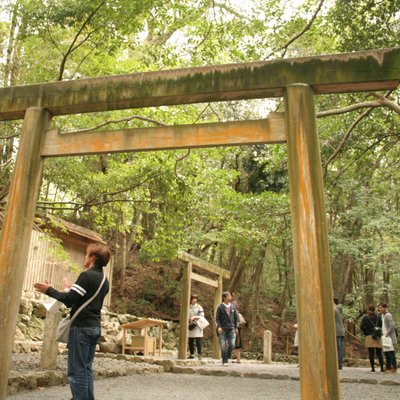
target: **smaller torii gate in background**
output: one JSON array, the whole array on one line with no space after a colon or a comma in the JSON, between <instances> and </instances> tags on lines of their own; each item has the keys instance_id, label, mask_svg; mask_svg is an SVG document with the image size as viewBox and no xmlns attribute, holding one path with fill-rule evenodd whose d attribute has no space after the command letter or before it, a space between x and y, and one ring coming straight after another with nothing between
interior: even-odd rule
<instances>
[{"instance_id":1,"label":"smaller torii gate in background","mask_svg":"<svg viewBox=\"0 0 400 400\"><path fill-rule=\"evenodd\" d=\"M181 304L180 323L180 332L179 339L178 358L182 359L186 358L188 337L188 328L187 324L189 312L191 288L191 284L192 280L200 282L215 288L214 303L214 308L212 314L214 320L210 321L210 325L213 331L213 357L216 359L220 358L219 340L216 331L214 313L219 303L221 303L223 287L223 278L229 279L230 275L229 271L214 265L183 251L179 253L179 259L186 262L183 272ZM191 271L193 266L202 269L218 276L216 279L211 279Z\"/></svg>"},{"instance_id":2,"label":"smaller torii gate in background","mask_svg":"<svg viewBox=\"0 0 400 400\"><path fill-rule=\"evenodd\" d=\"M24 119L16 163L10 188L4 223L0 238L0 371L0 400L5 400L18 309L27 260L32 224L41 182L43 166L46 158L70 155L220 146L266 143L287 143L297 310L299 333L301 398L305 400L339 400L340 394L336 347L330 258L319 142L315 112L314 95L396 89L400 81L400 48L353 53L172 70L30 85L0 89L0 120ZM134 108L260 98L284 97L285 113L272 116L264 120L120 130L103 132L61 134L50 128L52 116Z\"/></svg>"}]
</instances>

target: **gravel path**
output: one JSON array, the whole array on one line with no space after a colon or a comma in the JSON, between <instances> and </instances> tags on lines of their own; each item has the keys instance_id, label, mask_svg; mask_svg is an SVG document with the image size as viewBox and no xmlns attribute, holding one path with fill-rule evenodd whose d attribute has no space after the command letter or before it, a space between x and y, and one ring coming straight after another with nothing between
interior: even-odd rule
<instances>
[{"instance_id":1,"label":"gravel path","mask_svg":"<svg viewBox=\"0 0 400 400\"><path fill-rule=\"evenodd\" d=\"M172 374L150 374L101 380L95 382L96 400L108 400L112 399L125 400L146 400L150 399L165 400L186 400L190 398L198 400L208 400L214 398L220 400L244 399L249 400L261 399L276 400L300 400L299 382L291 380L284 381L228 377L217 377L194 375ZM398 399L400 395L400 386L389 386L365 384L342 384L342 400L366 399L370 400L391 399ZM68 385L22 393L6 398L10 400L69 400L71 397Z\"/></svg>"}]
</instances>

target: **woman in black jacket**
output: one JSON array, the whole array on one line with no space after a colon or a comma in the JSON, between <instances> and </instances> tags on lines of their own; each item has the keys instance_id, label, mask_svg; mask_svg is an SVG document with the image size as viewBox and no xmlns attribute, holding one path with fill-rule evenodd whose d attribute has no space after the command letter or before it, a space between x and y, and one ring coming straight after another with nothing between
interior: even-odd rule
<instances>
[{"instance_id":1,"label":"woman in black jacket","mask_svg":"<svg viewBox=\"0 0 400 400\"><path fill-rule=\"evenodd\" d=\"M381 372L384 372L383 361L381 336L382 328L382 320L375 312L375 307L373 304L369 304L367 313L362 319L360 328L365 336L365 347L368 348L370 364L371 366L371 372L375 372L375 352L379 361Z\"/></svg>"}]
</instances>

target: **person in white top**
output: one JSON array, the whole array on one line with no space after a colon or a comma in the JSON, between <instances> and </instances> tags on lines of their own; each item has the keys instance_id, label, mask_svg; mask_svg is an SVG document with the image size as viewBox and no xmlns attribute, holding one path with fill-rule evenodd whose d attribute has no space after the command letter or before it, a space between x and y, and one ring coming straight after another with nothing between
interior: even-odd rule
<instances>
[{"instance_id":1,"label":"person in white top","mask_svg":"<svg viewBox=\"0 0 400 400\"><path fill-rule=\"evenodd\" d=\"M189 319L189 330L188 334L189 340L189 348L190 352L189 359L193 359L195 351L195 343L196 343L198 359L201 360L202 358L202 344L203 330L196 323L197 320L204 316L204 311L202 306L198 302L198 295L192 295L190 300Z\"/></svg>"},{"instance_id":2,"label":"person in white top","mask_svg":"<svg viewBox=\"0 0 400 400\"><path fill-rule=\"evenodd\" d=\"M397 372L397 363L395 353L394 345L397 344L397 338L396 334L395 327L392 316L388 311L388 305L385 303L381 303L379 306L379 312L381 313L382 323L382 342L383 350L386 360L386 372Z\"/></svg>"}]
</instances>

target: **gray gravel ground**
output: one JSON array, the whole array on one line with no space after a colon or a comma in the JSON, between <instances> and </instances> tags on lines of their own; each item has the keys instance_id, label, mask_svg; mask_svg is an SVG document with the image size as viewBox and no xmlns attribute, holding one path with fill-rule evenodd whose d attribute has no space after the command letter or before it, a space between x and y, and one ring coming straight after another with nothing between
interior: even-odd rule
<instances>
[{"instance_id":1,"label":"gray gravel ground","mask_svg":"<svg viewBox=\"0 0 400 400\"><path fill-rule=\"evenodd\" d=\"M202 400L216 399L221 400L241 399L300 400L299 382L291 380L284 381L229 377L216 377L195 375L173 374L160 374L139 375L95 381L96 400L146 400L150 399L165 400L185 400L189 399ZM342 384L342 400L379 400L383 398L389 400L400 399L400 386L392 386L351 383L353 384ZM69 386L62 386L36 390L7 397L8 400L67 400L71 398Z\"/></svg>"}]
</instances>

